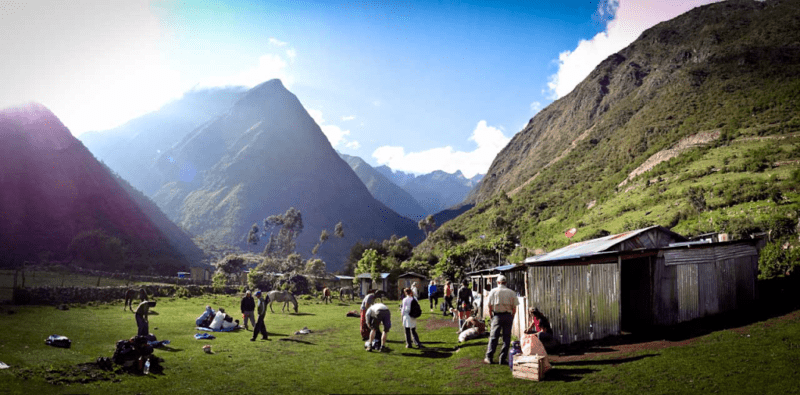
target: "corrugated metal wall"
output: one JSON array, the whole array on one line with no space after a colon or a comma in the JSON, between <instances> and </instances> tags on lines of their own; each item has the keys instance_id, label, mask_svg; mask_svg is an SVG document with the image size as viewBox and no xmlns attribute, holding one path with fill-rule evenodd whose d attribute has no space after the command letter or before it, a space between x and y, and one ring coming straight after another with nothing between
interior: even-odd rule
<instances>
[{"instance_id":1,"label":"corrugated metal wall","mask_svg":"<svg viewBox=\"0 0 800 395\"><path fill-rule=\"evenodd\" d=\"M660 253L654 269L655 275L653 308L655 324L670 325L743 307L755 300L758 253L754 246L744 243L709 247L668 250Z\"/></svg>"},{"instance_id":2,"label":"corrugated metal wall","mask_svg":"<svg viewBox=\"0 0 800 395\"><path fill-rule=\"evenodd\" d=\"M554 335L563 345L578 341L597 339L620 333L620 291L619 270L617 262L601 264L568 266L533 266L528 268L528 306L537 307L550 320Z\"/></svg>"}]
</instances>

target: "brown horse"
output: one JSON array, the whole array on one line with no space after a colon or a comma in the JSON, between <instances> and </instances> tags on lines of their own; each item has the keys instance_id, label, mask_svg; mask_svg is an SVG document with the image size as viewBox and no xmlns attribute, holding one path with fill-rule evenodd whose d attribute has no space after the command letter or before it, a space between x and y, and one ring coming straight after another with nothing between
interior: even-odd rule
<instances>
[{"instance_id":1,"label":"brown horse","mask_svg":"<svg viewBox=\"0 0 800 395\"><path fill-rule=\"evenodd\" d=\"M327 287L325 287L322 291L322 297L326 304L330 302L332 302L331 290Z\"/></svg>"},{"instance_id":2,"label":"brown horse","mask_svg":"<svg viewBox=\"0 0 800 395\"><path fill-rule=\"evenodd\" d=\"M125 303L123 307L123 312L128 307L132 313L133 312L132 305L134 298L138 295L142 302L148 299L148 295L144 288L134 289L133 288L127 290L125 294Z\"/></svg>"}]
</instances>

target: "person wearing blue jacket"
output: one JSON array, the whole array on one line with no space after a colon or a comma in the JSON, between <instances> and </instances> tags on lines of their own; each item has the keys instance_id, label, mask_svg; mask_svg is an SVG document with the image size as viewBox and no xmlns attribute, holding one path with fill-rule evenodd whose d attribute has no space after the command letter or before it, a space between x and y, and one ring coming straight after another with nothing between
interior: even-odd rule
<instances>
[{"instance_id":1,"label":"person wearing blue jacket","mask_svg":"<svg viewBox=\"0 0 800 395\"><path fill-rule=\"evenodd\" d=\"M428 295L430 303L430 307L432 313L434 308L434 307L439 305L438 304L438 299L437 288L435 280L431 280L431 281L428 287Z\"/></svg>"}]
</instances>

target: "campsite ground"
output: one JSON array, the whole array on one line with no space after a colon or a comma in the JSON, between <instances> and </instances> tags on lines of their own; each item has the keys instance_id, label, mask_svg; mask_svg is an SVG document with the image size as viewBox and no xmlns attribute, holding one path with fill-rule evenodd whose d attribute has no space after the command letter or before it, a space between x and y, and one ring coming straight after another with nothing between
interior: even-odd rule
<instances>
[{"instance_id":1,"label":"campsite ground","mask_svg":"<svg viewBox=\"0 0 800 395\"><path fill-rule=\"evenodd\" d=\"M251 331L219 333L215 340L195 340L194 320L207 304L234 312L238 311L239 298L213 295L196 298L160 298L151 321L151 331L161 340L171 340L170 348L157 350L155 354L164 359L162 375L139 376L108 373L92 368L98 356L112 356L116 340L132 337L136 329L133 313L122 311L122 302L110 304L76 305L65 311L46 306L0 306L5 332L0 338L0 360L11 367L0 371L0 393L159 393L186 394L239 392L300 393L747 393L790 393L799 389L800 343L800 310L763 311L686 324L665 332L623 336L569 347L552 356L553 368L542 383L514 379L507 367L481 364L487 339L477 339L458 345L454 325L448 318L426 312L420 320L419 332L426 349L405 349L397 309L399 301L386 301L393 313L393 327L389 335L390 353L366 352L358 334L358 318L345 317L346 311L358 309L358 303L323 304L317 300L301 300L299 314L268 313L266 321L271 340L250 342ZM71 349L60 349L44 345L44 339L51 334L66 335L74 341ZM306 335L293 335L306 325L313 333ZM211 343L213 354L204 354L200 347Z\"/></svg>"}]
</instances>

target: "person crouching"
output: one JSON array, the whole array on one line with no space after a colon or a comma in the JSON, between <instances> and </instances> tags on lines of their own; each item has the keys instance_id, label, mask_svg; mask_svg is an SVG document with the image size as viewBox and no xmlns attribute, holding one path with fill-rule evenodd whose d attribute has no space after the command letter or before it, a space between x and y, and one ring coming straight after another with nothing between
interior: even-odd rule
<instances>
[{"instance_id":1,"label":"person crouching","mask_svg":"<svg viewBox=\"0 0 800 395\"><path fill-rule=\"evenodd\" d=\"M387 335L391 327L391 315L387 306L382 303L376 303L367 309L365 316L370 331L369 342L366 348L368 351L372 351L376 333L379 328L381 323L384 325L379 351L383 352L387 351L386 344Z\"/></svg>"}]
</instances>

